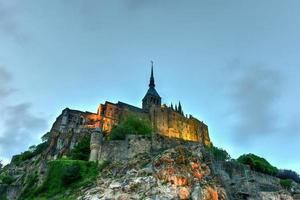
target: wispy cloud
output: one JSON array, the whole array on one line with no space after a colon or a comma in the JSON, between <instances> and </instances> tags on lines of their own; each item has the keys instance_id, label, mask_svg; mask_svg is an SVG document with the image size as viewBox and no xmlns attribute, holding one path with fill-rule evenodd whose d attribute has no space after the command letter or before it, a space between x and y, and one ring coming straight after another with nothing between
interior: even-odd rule
<instances>
[{"instance_id":1,"label":"wispy cloud","mask_svg":"<svg viewBox=\"0 0 300 200\"><path fill-rule=\"evenodd\" d=\"M238 141L246 141L254 136L263 136L274 133L278 130L278 119L279 115L274 107L274 105L278 99L282 90L281 83L282 78L280 72L263 66L264 65L256 65L249 67L237 67L233 68L229 77L232 77L232 81L230 85L229 92L232 102L233 112L237 119L234 125L234 128Z\"/></svg>"},{"instance_id":2,"label":"wispy cloud","mask_svg":"<svg viewBox=\"0 0 300 200\"><path fill-rule=\"evenodd\" d=\"M0 100L2 100L0 106L1 117L0 128L0 160L9 161L12 155L17 154L24 150L35 141L37 140L37 136L47 127L47 123L46 119L40 116L34 115L31 110L31 103L23 103L15 105L8 105L4 100L15 90L11 86L12 75L2 66L0 69Z\"/></svg>"},{"instance_id":3,"label":"wispy cloud","mask_svg":"<svg viewBox=\"0 0 300 200\"><path fill-rule=\"evenodd\" d=\"M17 1L13 0L9 1L4 0L0 0L0 33L1 33L6 36L11 38L20 43L23 43L29 40L29 36L22 30L18 16L18 12Z\"/></svg>"}]
</instances>

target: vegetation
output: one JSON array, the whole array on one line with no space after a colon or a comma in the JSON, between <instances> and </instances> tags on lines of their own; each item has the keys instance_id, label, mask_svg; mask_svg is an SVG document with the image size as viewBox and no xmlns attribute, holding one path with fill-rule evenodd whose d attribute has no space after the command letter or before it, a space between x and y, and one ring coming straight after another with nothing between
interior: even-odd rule
<instances>
[{"instance_id":1,"label":"vegetation","mask_svg":"<svg viewBox=\"0 0 300 200\"><path fill-rule=\"evenodd\" d=\"M28 160L42 153L47 147L47 143L45 142L42 143L36 146L32 146L31 145L30 150L24 152L18 155L13 156L12 159L11 163L17 165L18 165L22 162L26 160Z\"/></svg>"},{"instance_id":2,"label":"vegetation","mask_svg":"<svg viewBox=\"0 0 300 200\"><path fill-rule=\"evenodd\" d=\"M129 115L118 125L114 127L113 128L110 135L108 137L109 140L123 140L127 134L144 135L151 135L152 131L152 127L149 121L147 120L142 119L134 115Z\"/></svg>"},{"instance_id":3,"label":"vegetation","mask_svg":"<svg viewBox=\"0 0 300 200\"><path fill-rule=\"evenodd\" d=\"M281 179L280 181L280 185L284 188L288 190L291 190L292 184L292 180L288 179Z\"/></svg>"},{"instance_id":4,"label":"vegetation","mask_svg":"<svg viewBox=\"0 0 300 200\"><path fill-rule=\"evenodd\" d=\"M72 160L83 160L87 161L89 160L90 148L90 139L91 135L89 134L85 134L85 135L75 146L73 150L71 151L70 156Z\"/></svg>"},{"instance_id":5,"label":"vegetation","mask_svg":"<svg viewBox=\"0 0 300 200\"><path fill-rule=\"evenodd\" d=\"M59 194L64 194L67 190L71 191L75 189L93 182L98 174L98 169L96 163L84 161L76 160L58 160L54 161L49 161L49 170L45 181L41 187L39 188L24 191L22 195L22 199L33 199L33 197L37 198L38 197L47 199L51 197L55 196ZM33 182L32 186L36 181L34 176L29 182L31 181Z\"/></svg>"},{"instance_id":6,"label":"vegetation","mask_svg":"<svg viewBox=\"0 0 300 200\"><path fill-rule=\"evenodd\" d=\"M43 142L48 141L49 137L50 139L51 133L52 132L48 132L44 134L41 138Z\"/></svg>"},{"instance_id":7,"label":"vegetation","mask_svg":"<svg viewBox=\"0 0 300 200\"><path fill-rule=\"evenodd\" d=\"M263 158L260 157L253 154L245 154L241 156L236 160L239 162L243 164L249 165L251 169L256 171L259 172L267 174L274 176L278 174L278 169L270 164L268 161Z\"/></svg>"},{"instance_id":8,"label":"vegetation","mask_svg":"<svg viewBox=\"0 0 300 200\"><path fill-rule=\"evenodd\" d=\"M12 184L15 180L12 176L5 174L6 175L1 175L0 177L0 181L5 184L9 184L8 185Z\"/></svg>"},{"instance_id":9,"label":"vegetation","mask_svg":"<svg viewBox=\"0 0 300 200\"><path fill-rule=\"evenodd\" d=\"M290 179L298 183L300 183L300 178L299 173L298 175L295 171L289 170L279 170L278 174L277 175L278 178L285 179Z\"/></svg>"},{"instance_id":10,"label":"vegetation","mask_svg":"<svg viewBox=\"0 0 300 200\"><path fill-rule=\"evenodd\" d=\"M215 147L216 146L212 146L207 148L213 153L215 159L219 161L227 161L231 158L227 151L221 148Z\"/></svg>"},{"instance_id":11,"label":"vegetation","mask_svg":"<svg viewBox=\"0 0 300 200\"><path fill-rule=\"evenodd\" d=\"M29 200L32 195L36 190L36 184L38 181L38 173L36 171L34 172L28 176L25 184L26 184L24 189L20 197L20 199L25 199L29 198Z\"/></svg>"}]
</instances>

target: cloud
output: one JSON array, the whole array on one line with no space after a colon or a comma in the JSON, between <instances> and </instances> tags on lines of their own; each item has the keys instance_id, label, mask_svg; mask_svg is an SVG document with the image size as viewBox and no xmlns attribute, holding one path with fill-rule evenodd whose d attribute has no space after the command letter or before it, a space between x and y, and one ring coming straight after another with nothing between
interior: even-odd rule
<instances>
[{"instance_id":1,"label":"cloud","mask_svg":"<svg viewBox=\"0 0 300 200\"><path fill-rule=\"evenodd\" d=\"M17 91L13 88L9 87L9 85L8 85L12 78L8 71L3 67L0 66L0 101L7 97L15 91Z\"/></svg>"},{"instance_id":2,"label":"cloud","mask_svg":"<svg viewBox=\"0 0 300 200\"><path fill-rule=\"evenodd\" d=\"M11 37L18 42L21 43L28 41L29 38L27 34L26 35L20 27L21 27L18 17L18 13L19 11L17 5L17 1L13 0L8 1L4 0L0 0L0 33L4 34L6 36Z\"/></svg>"},{"instance_id":3,"label":"cloud","mask_svg":"<svg viewBox=\"0 0 300 200\"><path fill-rule=\"evenodd\" d=\"M230 73L228 75L230 82L228 89L228 93L230 96L232 103L232 110L235 120L232 124L235 135L235 139L240 143L248 142L253 137L260 137L276 133L280 127L278 127L279 114L274 107L275 104L280 96L282 83L282 77L279 71L265 67L261 65L256 65L249 67L243 68L237 65L229 68Z\"/></svg>"},{"instance_id":4,"label":"cloud","mask_svg":"<svg viewBox=\"0 0 300 200\"><path fill-rule=\"evenodd\" d=\"M2 114L4 114L2 123L3 127L2 132L0 136L0 155L7 158L19 153L25 149L35 141L37 140L37 134L44 130L45 127L47 127L47 122L44 118L33 115L30 110L31 105L27 103L23 103L13 106L8 106L1 110Z\"/></svg>"},{"instance_id":5,"label":"cloud","mask_svg":"<svg viewBox=\"0 0 300 200\"><path fill-rule=\"evenodd\" d=\"M9 161L12 155L17 154L23 151L38 140L39 135L47 126L47 122L45 118L32 114L31 107L31 103L22 103L15 105L9 105L2 101L0 105L1 118L0 125L0 160L3 160L5 162ZM12 79L12 75L2 66L0 69L0 100L2 100L10 95L14 90L10 85Z\"/></svg>"}]
</instances>

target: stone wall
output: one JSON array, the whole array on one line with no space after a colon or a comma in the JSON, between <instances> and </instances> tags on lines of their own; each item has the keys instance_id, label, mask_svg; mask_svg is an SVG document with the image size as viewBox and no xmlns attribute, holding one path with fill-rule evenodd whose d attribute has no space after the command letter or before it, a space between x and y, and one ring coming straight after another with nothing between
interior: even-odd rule
<instances>
[{"instance_id":1,"label":"stone wall","mask_svg":"<svg viewBox=\"0 0 300 200\"><path fill-rule=\"evenodd\" d=\"M148 153L170 148L183 144L188 145L202 145L199 143L191 142L177 139L173 139L162 136L157 134L153 134L152 136L132 135L127 135L125 140L105 141L102 142L98 155L98 161L104 160L111 161L123 161L132 158L138 154L143 153Z\"/></svg>"},{"instance_id":2,"label":"stone wall","mask_svg":"<svg viewBox=\"0 0 300 200\"><path fill-rule=\"evenodd\" d=\"M177 112L171 108L164 105L165 106L159 107L152 107L150 110L150 120L153 124L153 125L160 134L170 138L176 138L188 141L200 142L210 147L211 143L209 136L208 129L207 125L190 115L189 117L185 116L181 113Z\"/></svg>"}]
</instances>

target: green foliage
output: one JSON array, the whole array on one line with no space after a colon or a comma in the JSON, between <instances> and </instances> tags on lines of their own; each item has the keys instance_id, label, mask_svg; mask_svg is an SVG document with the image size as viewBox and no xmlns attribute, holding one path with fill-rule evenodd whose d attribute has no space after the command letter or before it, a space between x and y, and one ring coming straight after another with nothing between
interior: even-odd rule
<instances>
[{"instance_id":1,"label":"green foliage","mask_svg":"<svg viewBox=\"0 0 300 200\"><path fill-rule=\"evenodd\" d=\"M28 160L42 153L47 147L47 143L45 142L36 146L32 146L31 145L30 150L24 152L18 155L13 155L11 163L17 165L18 165L22 162L26 160Z\"/></svg>"},{"instance_id":2,"label":"green foliage","mask_svg":"<svg viewBox=\"0 0 300 200\"><path fill-rule=\"evenodd\" d=\"M80 168L80 166L77 162L76 164L67 166L63 169L62 174L62 179L64 186L68 186L72 183L77 181L81 179Z\"/></svg>"},{"instance_id":3,"label":"green foliage","mask_svg":"<svg viewBox=\"0 0 300 200\"><path fill-rule=\"evenodd\" d=\"M260 157L253 154L246 154L241 156L236 160L239 162L243 164L249 165L251 168L251 169L256 171L274 176L277 175L278 171L278 169L270 164L268 161L263 158Z\"/></svg>"},{"instance_id":4,"label":"green foliage","mask_svg":"<svg viewBox=\"0 0 300 200\"><path fill-rule=\"evenodd\" d=\"M1 182L8 185L11 185L15 180L12 176L5 174L6 175L1 175L0 178Z\"/></svg>"},{"instance_id":5,"label":"green foliage","mask_svg":"<svg viewBox=\"0 0 300 200\"><path fill-rule=\"evenodd\" d=\"M48 132L44 134L41 138L43 142L48 141L49 137L50 139L51 132Z\"/></svg>"},{"instance_id":6,"label":"green foliage","mask_svg":"<svg viewBox=\"0 0 300 200\"><path fill-rule=\"evenodd\" d=\"M152 127L149 121L144 119L142 119L134 115L129 115L118 125L114 127L113 128L110 135L108 137L109 140L121 140L125 139L125 136L129 134L140 135L151 135L152 131Z\"/></svg>"},{"instance_id":7,"label":"green foliage","mask_svg":"<svg viewBox=\"0 0 300 200\"><path fill-rule=\"evenodd\" d=\"M226 161L230 159L231 158L227 151L221 148L215 147L216 146L212 146L207 148L213 153L215 159L219 161Z\"/></svg>"},{"instance_id":8,"label":"green foliage","mask_svg":"<svg viewBox=\"0 0 300 200\"><path fill-rule=\"evenodd\" d=\"M25 199L31 196L32 193L35 192L36 188L35 189L36 185L37 181L38 183L38 175L36 171L34 173L29 175L26 180L25 185L25 187L20 197L20 199Z\"/></svg>"},{"instance_id":9,"label":"green foliage","mask_svg":"<svg viewBox=\"0 0 300 200\"><path fill-rule=\"evenodd\" d=\"M57 160L49 162L49 170L45 181L41 187L31 191L32 192L28 192L26 198L31 199L34 197L44 197L47 199L54 196L58 194L62 194L69 190L73 190L80 187L95 181L96 177L98 174L98 169L96 163L84 161L76 160Z\"/></svg>"},{"instance_id":10,"label":"green foliage","mask_svg":"<svg viewBox=\"0 0 300 200\"><path fill-rule=\"evenodd\" d=\"M78 143L71 152L70 155L71 159L76 160L83 160L88 161L90 152L90 140L91 136L90 134L86 134Z\"/></svg>"},{"instance_id":11,"label":"green foliage","mask_svg":"<svg viewBox=\"0 0 300 200\"><path fill-rule=\"evenodd\" d=\"M291 190L292 184L292 180L288 179L281 179L280 181L280 185L284 188L288 190Z\"/></svg>"}]
</instances>

